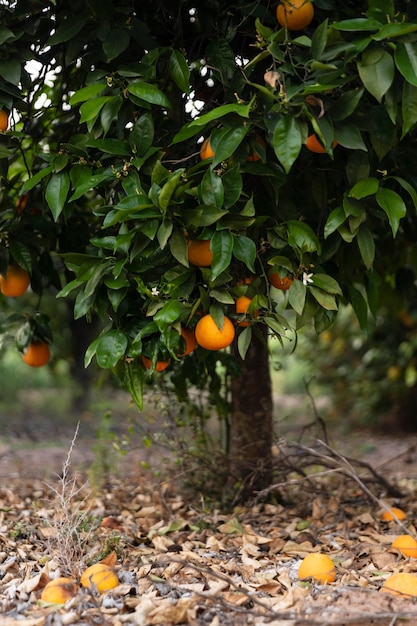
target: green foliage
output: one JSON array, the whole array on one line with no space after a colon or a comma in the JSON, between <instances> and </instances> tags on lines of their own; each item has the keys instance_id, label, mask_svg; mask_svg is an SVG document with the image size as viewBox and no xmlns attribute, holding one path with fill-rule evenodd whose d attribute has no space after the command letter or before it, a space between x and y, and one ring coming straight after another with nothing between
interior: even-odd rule
<instances>
[{"instance_id":1,"label":"green foliage","mask_svg":"<svg viewBox=\"0 0 417 626\"><path fill-rule=\"evenodd\" d=\"M11 113L11 129L0 138L1 213L1 268L14 258L32 269L36 294L52 286L61 298L74 297L75 318L100 316L104 329L87 351L86 364L95 358L101 367L113 370L125 383L139 407L146 373L139 356L171 360L173 370L189 376L182 354L181 324L194 327L201 312L211 311L220 320L224 314L238 321L233 299L247 293L256 303L257 315L237 339L242 357L262 323L281 340L292 326L297 329L313 320L318 332L332 324L341 302L351 304L362 328L366 328L369 309L374 315L381 303L382 286L399 268L408 266L416 223L417 191L413 165L416 156L417 16L411 2L315 2L315 20L302 32L291 33L280 27L268 2L208 2L204 7L160 1L84 2L76 0L68 6L1 3L2 77L0 81L0 104ZM188 263L187 238L211 239L212 266L199 268ZM270 286L267 276L270 267L295 279L285 295ZM203 137L210 137L214 158L200 161L198 151ZM303 144L313 132L324 146L324 154L311 153ZM210 367L211 356L199 348L193 362L198 369ZM28 60L41 63L38 75L32 73ZM238 285L245 276L256 276L253 284Z\"/></svg>"}]
</instances>

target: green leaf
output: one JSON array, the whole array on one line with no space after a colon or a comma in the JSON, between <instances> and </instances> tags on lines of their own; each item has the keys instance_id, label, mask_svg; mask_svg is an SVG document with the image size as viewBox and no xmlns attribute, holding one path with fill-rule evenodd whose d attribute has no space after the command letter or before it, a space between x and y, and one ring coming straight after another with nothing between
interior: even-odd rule
<instances>
[{"instance_id":1,"label":"green leaf","mask_svg":"<svg viewBox=\"0 0 417 626\"><path fill-rule=\"evenodd\" d=\"M250 126L240 126L236 128L228 128L217 134L213 134L211 144L215 155L211 166L214 167L231 156L242 142L246 136L249 130Z\"/></svg>"},{"instance_id":2,"label":"green leaf","mask_svg":"<svg viewBox=\"0 0 417 626\"><path fill-rule=\"evenodd\" d=\"M348 195L356 199L360 199L368 196L376 194L379 188L379 180L373 177L368 177L370 178L363 179L357 182L350 190Z\"/></svg>"},{"instance_id":3,"label":"green leaf","mask_svg":"<svg viewBox=\"0 0 417 626\"><path fill-rule=\"evenodd\" d=\"M222 179L217 173L210 168L206 171L198 188L200 202L203 204L214 206L218 209L222 209L224 198L224 191Z\"/></svg>"},{"instance_id":4,"label":"green leaf","mask_svg":"<svg viewBox=\"0 0 417 626\"><path fill-rule=\"evenodd\" d=\"M238 235L234 237L233 250L233 256L240 261L244 263L251 272L255 273L256 247L255 242L251 239L243 235Z\"/></svg>"},{"instance_id":5,"label":"green leaf","mask_svg":"<svg viewBox=\"0 0 417 626\"><path fill-rule=\"evenodd\" d=\"M153 318L158 327L162 332L179 320L183 311L183 307L178 300L170 300L164 304L162 308L160 308Z\"/></svg>"},{"instance_id":6,"label":"green leaf","mask_svg":"<svg viewBox=\"0 0 417 626\"><path fill-rule=\"evenodd\" d=\"M128 48L130 39L128 31L124 28L115 26L111 29L108 34L107 39L103 43L103 50L107 58L108 62L116 58L123 52Z\"/></svg>"},{"instance_id":7,"label":"green leaf","mask_svg":"<svg viewBox=\"0 0 417 626\"><path fill-rule=\"evenodd\" d=\"M401 43L401 42L397 44L395 51L395 63L398 69L405 79L411 84L417 87L417 50L415 42Z\"/></svg>"},{"instance_id":8,"label":"green leaf","mask_svg":"<svg viewBox=\"0 0 417 626\"><path fill-rule=\"evenodd\" d=\"M317 28L314 33L312 38L311 51L311 57L316 60L321 60L322 56L327 44L328 32L328 19L326 18Z\"/></svg>"},{"instance_id":9,"label":"green leaf","mask_svg":"<svg viewBox=\"0 0 417 626\"><path fill-rule=\"evenodd\" d=\"M169 205L172 197L175 191L178 186L182 181L182 176L184 172L184 168L179 168L181 169L176 170L170 175L168 179L163 185L159 194L158 199L159 206L162 211L166 212Z\"/></svg>"},{"instance_id":10,"label":"green leaf","mask_svg":"<svg viewBox=\"0 0 417 626\"><path fill-rule=\"evenodd\" d=\"M345 119L353 114L359 104L364 92L364 88L358 88L346 92L342 94L336 102L332 105L331 110L331 116L333 121L340 121Z\"/></svg>"},{"instance_id":11,"label":"green leaf","mask_svg":"<svg viewBox=\"0 0 417 626\"><path fill-rule=\"evenodd\" d=\"M47 185L45 192L45 198L55 220L56 222L63 209L67 198L70 186L70 180L68 174L65 172L61 172L52 175Z\"/></svg>"},{"instance_id":12,"label":"green leaf","mask_svg":"<svg viewBox=\"0 0 417 626\"><path fill-rule=\"evenodd\" d=\"M410 131L414 129L417 123L417 86L408 82L404 82L402 94L402 128L401 139L403 139Z\"/></svg>"},{"instance_id":13,"label":"green leaf","mask_svg":"<svg viewBox=\"0 0 417 626\"><path fill-rule=\"evenodd\" d=\"M371 269L372 268L375 256L375 244L373 236L369 229L362 224L359 229L356 239L358 243L359 248L362 259L367 269Z\"/></svg>"},{"instance_id":14,"label":"green leaf","mask_svg":"<svg viewBox=\"0 0 417 626\"><path fill-rule=\"evenodd\" d=\"M321 253L321 248L319 240L309 225L304 222L294 220L287 223L288 235L288 242L290 246L299 250L303 254L310 252L316 252Z\"/></svg>"},{"instance_id":15,"label":"green leaf","mask_svg":"<svg viewBox=\"0 0 417 626\"><path fill-rule=\"evenodd\" d=\"M166 222L162 222L158 228L157 237L161 249L164 249L173 230L173 224L171 220Z\"/></svg>"},{"instance_id":16,"label":"green leaf","mask_svg":"<svg viewBox=\"0 0 417 626\"><path fill-rule=\"evenodd\" d=\"M122 140L110 138L105 139L90 139L85 143L86 147L92 147L106 153L118 156L131 156L131 151L130 147L128 143Z\"/></svg>"},{"instance_id":17,"label":"green leaf","mask_svg":"<svg viewBox=\"0 0 417 626\"><path fill-rule=\"evenodd\" d=\"M30 252L26 246L21 242L15 239L11 239L9 243L9 248L11 255L16 263L30 274L32 273L32 261Z\"/></svg>"},{"instance_id":18,"label":"green leaf","mask_svg":"<svg viewBox=\"0 0 417 626\"><path fill-rule=\"evenodd\" d=\"M183 126L183 128L173 137L172 144L174 144L185 140L195 135L196 133L201 132L201 127L205 126L209 123L218 120L226 115L234 113L241 117L248 118L250 114L250 111L252 106L252 102L245 104L227 104L216 107L211 111L196 118L191 122Z\"/></svg>"},{"instance_id":19,"label":"green leaf","mask_svg":"<svg viewBox=\"0 0 417 626\"><path fill-rule=\"evenodd\" d=\"M238 336L237 347L238 345L238 350L240 357L244 360L247 352L251 343L252 337L252 329L250 325L241 331Z\"/></svg>"},{"instance_id":20,"label":"green leaf","mask_svg":"<svg viewBox=\"0 0 417 626\"><path fill-rule=\"evenodd\" d=\"M170 102L163 92L159 90L157 86L152 84L140 81L142 82L135 82L129 83L126 90L134 96L139 98L144 101L154 105L158 105L170 109L171 107Z\"/></svg>"},{"instance_id":21,"label":"green leaf","mask_svg":"<svg viewBox=\"0 0 417 626\"><path fill-rule=\"evenodd\" d=\"M413 186L407 181L400 177L394 176L390 177L398 182L397 183L410 195L410 196L416 209L417 209L417 192Z\"/></svg>"},{"instance_id":22,"label":"green leaf","mask_svg":"<svg viewBox=\"0 0 417 626\"><path fill-rule=\"evenodd\" d=\"M415 32L417 29L417 24L409 23L405 22L401 23L397 22L398 23L392 23L386 24L374 35L372 35L372 39L376 41L381 41L387 39L391 39L397 37L402 37L405 35Z\"/></svg>"},{"instance_id":23,"label":"green leaf","mask_svg":"<svg viewBox=\"0 0 417 626\"><path fill-rule=\"evenodd\" d=\"M83 123L95 121L100 113L102 108L108 101L113 98L110 96L102 96L93 98L83 103L80 108L80 122Z\"/></svg>"},{"instance_id":24,"label":"green leaf","mask_svg":"<svg viewBox=\"0 0 417 626\"><path fill-rule=\"evenodd\" d=\"M71 97L69 101L70 105L73 106L80 103L94 98L108 87L106 83L95 83L82 88L75 92Z\"/></svg>"},{"instance_id":25,"label":"green leaf","mask_svg":"<svg viewBox=\"0 0 417 626\"><path fill-rule=\"evenodd\" d=\"M346 215L343 207L338 207L331 211L328 217L324 227L324 235L325 239L327 238L334 232L344 223L346 219Z\"/></svg>"},{"instance_id":26,"label":"green leaf","mask_svg":"<svg viewBox=\"0 0 417 626\"><path fill-rule=\"evenodd\" d=\"M360 150L366 152L367 150L366 144L365 144L360 131L355 124L345 121L342 125L338 125L335 129L335 139L343 146L347 148L355 151ZM359 160L357 154L355 154L355 158Z\"/></svg>"},{"instance_id":27,"label":"green leaf","mask_svg":"<svg viewBox=\"0 0 417 626\"><path fill-rule=\"evenodd\" d=\"M136 359L132 361L125 360L123 369L122 380L129 393L140 411L143 409L143 389L145 378L145 372L143 368Z\"/></svg>"},{"instance_id":28,"label":"green leaf","mask_svg":"<svg viewBox=\"0 0 417 626\"><path fill-rule=\"evenodd\" d=\"M334 296L310 284L309 291L320 306L327 310L337 310L338 308L336 300Z\"/></svg>"},{"instance_id":29,"label":"green leaf","mask_svg":"<svg viewBox=\"0 0 417 626\"><path fill-rule=\"evenodd\" d=\"M368 307L365 299L360 291L351 285L348 289L349 299L351 303L353 309L359 322L360 327L364 331L366 331L368 326Z\"/></svg>"},{"instance_id":30,"label":"green leaf","mask_svg":"<svg viewBox=\"0 0 417 626\"><path fill-rule=\"evenodd\" d=\"M294 280L288 292L288 299L289 303L299 316L301 316L303 312L305 305L307 289L302 280Z\"/></svg>"},{"instance_id":31,"label":"green leaf","mask_svg":"<svg viewBox=\"0 0 417 626\"><path fill-rule=\"evenodd\" d=\"M99 336L96 346L96 358L100 367L105 368L110 368L115 367L118 362L124 355L128 344L128 340L125 334L119 330L115 329L107 332Z\"/></svg>"},{"instance_id":32,"label":"green leaf","mask_svg":"<svg viewBox=\"0 0 417 626\"><path fill-rule=\"evenodd\" d=\"M313 280L313 285L332 295L342 295L342 291L337 281L331 276L327 274L318 273L314 273L312 278Z\"/></svg>"},{"instance_id":33,"label":"green leaf","mask_svg":"<svg viewBox=\"0 0 417 626\"><path fill-rule=\"evenodd\" d=\"M88 180L84 181L80 184L78 184L70 198L69 197L69 202L74 201L93 189L97 188L99 185L105 181L108 181L116 177L114 174L110 175L107 173L103 174L99 174L91 176Z\"/></svg>"},{"instance_id":34,"label":"green leaf","mask_svg":"<svg viewBox=\"0 0 417 626\"><path fill-rule=\"evenodd\" d=\"M222 179L224 190L224 199L223 204L225 210L233 206L238 200L242 192L243 186L243 181L241 173L239 167L229 167L223 175Z\"/></svg>"},{"instance_id":35,"label":"green leaf","mask_svg":"<svg viewBox=\"0 0 417 626\"><path fill-rule=\"evenodd\" d=\"M145 155L152 145L154 138L154 122L151 113L146 112L140 116L133 126L128 139L130 145L135 146L137 155L141 156Z\"/></svg>"},{"instance_id":36,"label":"green leaf","mask_svg":"<svg viewBox=\"0 0 417 626\"><path fill-rule=\"evenodd\" d=\"M0 61L0 75L3 79L12 84L17 86L19 84L21 76L21 62L17 59L9 58L5 61Z\"/></svg>"},{"instance_id":37,"label":"green leaf","mask_svg":"<svg viewBox=\"0 0 417 626\"><path fill-rule=\"evenodd\" d=\"M7 41L11 39L15 39L15 36L13 32L9 29L5 27L0 27L0 45L4 44Z\"/></svg>"},{"instance_id":38,"label":"green leaf","mask_svg":"<svg viewBox=\"0 0 417 626\"><path fill-rule=\"evenodd\" d=\"M275 154L282 165L286 173L288 174L293 164L297 158L302 148L302 133L298 122L295 117L287 115L280 115L273 131L273 146Z\"/></svg>"},{"instance_id":39,"label":"green leaf","mask_svg":"<svg viewBox=\"0 0 417 626\"><path fill-rule=\"evenodd\" d=\"M58 23L55 33L49 37L45 45L48 46L52 46L69 41L74 38L75 38L87 23L90 17L90 14L88 10L84 10L84 11L67 18Z\"/></svg>"},{"instance_id":40,"label":"green leaf","mask_svg":"<svg viewBox=\"0 0 417 626\"><path fill-rule=\"evenodd\" d=\"M180 230L174 230L169 240L169 246L171 253L176 260L187 268L189 266L187 248L187 243L185 238L183 234Z\"/></svg>"},{"instance_id":41,"label":"green leaf","mask_svg":"<svg viewBox=\"0 0 417 626\"><path fill-rule=\"evenodd\" d=\"M357 63L358 71L363 84L368 91L380 102L381 102L384 95L390 87L393 81L395 72L394 65L394 61L391 55L385 49L378 47L369 48L364 51L361 59Z\"/></svg>"},{"instance_id":42,"label":"green leaf","mask_svg":"<svg viewBox=\"0 0 417 626\"><path fill-rule=\"evenodd\" d=\"M171 77L180 90L185 94L189 94L190 90L190 71L186 60L183 53L178 50L173 49L171 53L169 61L169 73Z\"/></svg>"},{"instance_id":43,"label":"green leaf","mask_svg":"<svg viewBox=\"0 0 417 626\"><path fill-rule=\"evenodd\" d=\"M213 281L225 270L229 267L232 257L234 238L231 232L227 230L215 231L211 241L211 247L213 254L213 259L211 267L211 275Z\"/></svg>"},{"instance_id":44,"label":"green leaf","mask_svg":"<svg viewBox=\"0 0 417 626\"><path fill-rule=\"evenodd\" d=\"M374 19L360 18L349 19L340 21L332 24L332 28L337 30L357 32L355 31L366 31L379 30L383 25L382 23Z\"/></svg>"},{"instance_id":45,"label":"green leaf","mask_svg":"<svg viewBox=\"0 0 417 626\"><path fill-rule=\"evenodd\" d=\"M400 221L406 214L406 206L400 195L388 188L380 187L376 195L376 200L379 206L384 210L388 217L393 235L395 237L398 231Z\"/></svg>"},{"instance_id":46,"label":"green leaf","mask_svg":"<svg viewBox=\"0 0 417 626\"><path fill-rule=\"evenodd\" d=\"M23 194L29 191L35 187L41 180L53 172L53 165L50 165L42 169L26 181L21 188L20 193Z\"/></svg>"}]
</instances>

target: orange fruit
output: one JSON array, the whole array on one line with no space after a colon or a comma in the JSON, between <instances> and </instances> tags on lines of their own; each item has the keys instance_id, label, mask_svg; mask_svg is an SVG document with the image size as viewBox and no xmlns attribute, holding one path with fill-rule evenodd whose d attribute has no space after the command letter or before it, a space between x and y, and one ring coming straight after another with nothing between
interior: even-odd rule
<instances>
[{"instance_id":1,"label":"orange fruit","mask_svg":"<svg viewBox=\"0 0 417 626\"><path fill-rule=\"evenodd\" d=\"M31 342L22 355L22 358L25 363L32 367L40 367L46 365L50 359L50 349L47 343L40 340L36 340Z\"/></svg>"},{"instance_id":2,"label":"orange fruit","mask_svg":"<svg viewBox=\"0 0 417 626\"><path fill-rule=\"evenodd\" d=\"M101 563L96 563L85 570L81 577L80 582L83 587L90 588L96 588L99 594L112 589L119 585L118 576L111 566Z\"/></svg>"},{"instance_id":3,"label":"orange fruit","mask_svg":"<svg viewBox=\"0 0 417 626\"><path fill-rule=\"evenodd\" d=\"M214 157L214 152L211 146L210 139L206 138L203 142L200 149L200 156L201 160L203 160L210 159Z\"/></svg>"},{"instance_id":4,"label":"orange fruit","mask_svg":"<svg viewBox=\"0 0 417 626\"><path fill-rule=\"evenodd\" d=\"M386 579L381 589L382 592L389 593L399 596L416 597L417 595L417 578L414 574L401 572L402 573L394 573Z\"/></svg>"},{"instance_id":5,"label":"orange fruit","mask_svg":"<svg viewBox=\"0 0 417 626\"><path fill-rule=\"evenodd\" d=\"M197 323L195 331L195 336L198 344L202 347L208 350L220 350L227 347L233 342L235 335L235 328L232 322L228 317L224 317L224 322L222 330L218 327L212 315L206 314Z\"/></svg>"},{"instance_id":6,"label":"orange fruit","mask_svg":"<svg viewBox=\"0 0 417 626\"><path fill-rule=\"evenodd\" d=\"M417 541L411 536L406 534L398 536L392 543L392 548L398 549L404 556L412 557L417 559Z\"/></svg>"},{"instance_id":7,"label":"orange fruit","mask_svg":"<svg viewBox=\"0 0 417 626\"><path fill-rule=\"evenodd\" d=\"M306 148L312 152L317 153L325 154L327 152L326 148L322 145L315 134L312 134L308 136L308 137L305 144ZM332 148L333 146L333 148L337 146L337 141L333 141Z\"/></svg>"},{"instance_id":8,"label":"orange fruit","mask_svg":"<svg viewBox=\"0 0 417 626\"><path fill-rule=\"evenodd\" d=\"M273 271L268 275L269 281L274 287L283 291L287 291L291 286L293 279L289 276L281 277L279 273Z\"/></svg>"},{"instance_id":9,"label":"orange fruit","mask_svg":"<svg viewBox=\"0 0 417 626\"><path fill-rule=\"evenodd\" d=\"M395 519L402 520L406 519L406 515L404 511L400 509L395 507L391 507L388 511L384 511L382 514L382 520L385 521L391 521Z\"/></svg>"},{"instance_id":10,"label":"orange fruit","mask_svg":"<svg viewBox=\"0 0 417 626\"><path fill-rule=\"evenodd\" d=\"M235 302L236 312L238 314L247 314L248 309L252 300L252 299L244 295L237 298ZM250 322L248 321L241 321L236 324L240 327L247 327ZM253 314L254 317L257 317L259 313L256 309Z\"/></svg>"},{"instance_id":11,"label":"orange fruit","mask_svg":"<svg viewBox=\"0 0 417 626\"><path fill-rule=\"evenodd\" d=\"M197 343L194 330L190 328L182 326L181 329L181 335L184 339L186 344L184 353L178 354L179 358L185 356L189 354L194 350L197 345Z\"/></svg>"},{"instance_id":12,"label":"orange fruit","mask_svg":"<svg viewBox=\"0 0 417 626\"><path fill-rule=\"evenodd\" d=\"M251 162L253 162L261 160L261 156L254 150L252 154L247 157L246 161ZM266 144L264 140L260 135L256 135L256 143L258 143L265 151L266 147Z\"/></svg>"},{"instance_id":13,"label":"orange fruit","mask_svg":"<svg viewBox=\"0 0 417 626\"><path fill-rule=\"evenodd\" d=\"M200 267L209 267L212 262L213 254L210 247L210 240L203 240L191 239L187 240L188 252L188 259L191 264Z\"/></svg>"},{"instance_id":14,"label":"orange fruit","mask_svg":"<svg viewBox=\"0 0 417 626\"><path fill-rule=\"evenodd\" d=\"M301 579L312 578L322 583L334 582L336 578L336 572L334 564L330 557L326 555L318 553L310 553L302 561L299 567L298 576Z\"/></svg>"},{"instance_id":15,"label":"orange fruit","mask_svg":"<svg viewBox=\"0 0 417 626\"><path fill-rule=\"evenodd\" d=\"M65 577L61 577L48 582L42 591L41 596L41 600L48 603L61 604L65 603L76 595L78 588L77 583L72 579Z\"/></svg>"},{"instance_id":16,"label":"orange fruit","mask_svg":"<svg viewBox=\"0 0 417 626\"><path fill-rule=\"evenodd\" d=\"M252 299L244 295L239 297L235 300L236 313L240 314L247 313L248 308L252 300Z\"/></svg>"},{"instance_id":17,"label":"orange fruit","mask_svg":"<svg viewBox=\"0 0 417 626\"><path fill-rule=\"evenodd\" d=\"M9 120L8 115L4 110L0 110L0 130L1 132L5 132L7 130L8 126L8 122Z\"/></svg>"},{"instance_id":18,"label":"orange fruit","mask_svg":"<svg viewBox=\"0 0 417 626\"><path fill-rule=\"evenodd\" d=\"M0 275L0 290L5 296L14 297L18 297L25 293L30 283L30 275L24 269L17 265L9 265L6 274L6 276Z\"/></svg>"},{"instance_id":19,"label":"orange fruit","mask_svg":"<svg viewBox=\"0 0 417 626\"><path fill-rule=\"evenodd\" d=\"M254 277L250 276L242 279L237 280L237 285L239 285L239 286L244 284L248 285L252 283L254 281Z\"/></svg>"},{"instance_id":20,"label":"orange fruit","mask_svg":"<svg viewBox=\"0 0 417 626\"><path fill-rule=\"evenodd\" d=\"M314 15L314 8L312 2L305 0L283 0L278 6L276 10L276 16L280 25L294 31L301 30L307 27L313 19Z\"/></svg>"},{"instance_id":21,"label":"orange fruit","mask_svg":"<svg viewBox=\"0 0 417 626\"><path fill-rule=\"evenodd\" d=\"M155 371L159 372L163 371L170 365L170 361L168 360L166 361L156 361L155 367ZM142 361L144 365L147 369L151 369L152 365L152 360L144 355L142 355Z\"/></svg>"}]
</instances>

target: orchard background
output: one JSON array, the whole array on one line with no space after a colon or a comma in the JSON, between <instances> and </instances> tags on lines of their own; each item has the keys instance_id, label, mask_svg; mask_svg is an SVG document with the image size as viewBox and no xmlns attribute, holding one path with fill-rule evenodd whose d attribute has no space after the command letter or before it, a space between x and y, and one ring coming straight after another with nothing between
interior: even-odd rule
<instances>
[{"instance_id":1,"label":"orchard background","mask_svg":"<svg viewBox=\"0 0 417 626\"><path fill-rule=\"evenodd\" d=\"M417 192L415 174L417 106L417 10L411 1L340 2L321 0L296 6L296 11L307 11L312 20L297 30L277 22L275 2L75 1L71 3L23 0L0 3L0 104L8 122L0 137L0 273L19 265L30 277L30 291L17 298L4 295L1 301L2 347L12 344L24 355L35 340L51 345L52 361L66 351L81 386L80 404L85 397L91 366L114 372L141 410L150 378L172 390L187 407L187 419L202 438L208 406L222 419L220 446L227 459L225 489L244 500L272 480L273 404L269 351L282 350L282 362L295 347L301 329L313 327L319 339L312 339L305 358L317 353L317 370L335 374L341 384L357 379L354 393L344 391L344 400L373 394L371 409L388 396L398 403L412 399L417 378L414 351L416 258L415 249ZM220 335L227 326L231 345L216 351L202 338L189 355L181 330L194 329L208 314ZM340 342L335 321L347 305L353 312ZM200 241L208 260L190 260L190 248ZM208 138L210 150L201 156L201 145ZM368 389L362 372L372 372Z\"/></svg>"}]
</instances>

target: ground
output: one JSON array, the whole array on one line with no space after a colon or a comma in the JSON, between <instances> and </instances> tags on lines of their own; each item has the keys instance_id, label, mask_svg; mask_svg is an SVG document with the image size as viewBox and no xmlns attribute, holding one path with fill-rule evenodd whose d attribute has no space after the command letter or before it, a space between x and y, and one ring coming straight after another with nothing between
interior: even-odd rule
<instances>
[{"instance_id":1,"label":"ground","mask_svg":"<svg viewBox=\"0 0 417 626\"><path fill-rule=\"evenodd\" d=\"M0 613L3 626L48 626L61 624L158 625L183 624L221 626L246 624L275 626L399 624L404 619L409 624L417 624L417 606L413 599L380 592L383 582L393 572L416 572L415 559L406 558L390 547L396 535L408 533L414 536L417 436L385 436L367 431L342 433L329 427L327 444L317 440L323 437L319 427L308 433L301 442L291 443L296 428L277 441L274 448L276 463L280 483L268 495L224 513L203 494L193 500L179 488L180 478L174 471L164 473L162 457L154 448L138 447L121 456L110 437L100 442L81 420L79 433L73 444L74 424L39 430L28 429L29 437L25 436L24 420L10 427L0 449ZM47 605L39 599L47 580L66 574L78 580L84 568L105 556L119 576L119 586L101 595L82 588L64 605ZM338 571L335 582L327 585L298 580L297 571L302 558L313 551L330 555ZM385 522L380 518L385 506L399 506L408 514L405 522Z\"/></svg>"}]
</instances>

